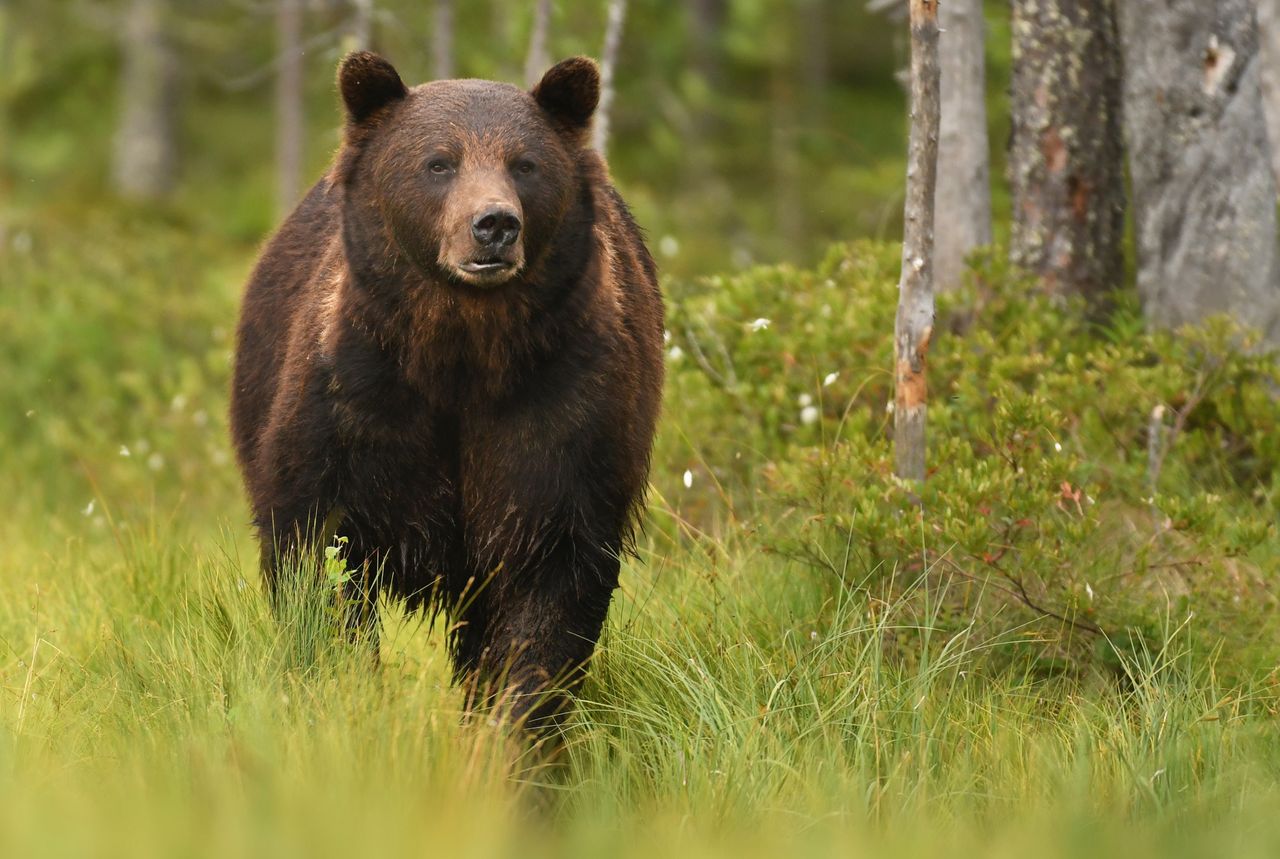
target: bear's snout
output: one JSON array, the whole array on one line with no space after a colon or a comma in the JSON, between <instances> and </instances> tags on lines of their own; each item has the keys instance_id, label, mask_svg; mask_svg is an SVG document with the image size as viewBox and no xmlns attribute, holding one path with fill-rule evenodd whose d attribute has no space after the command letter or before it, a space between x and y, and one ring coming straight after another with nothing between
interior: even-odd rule
<instances>
[{"instance_id":1,"label":"bear's snout","mask_svg":"<svg viewBox=\"0 0 1280 859\"><path fill-rule=\"evenodd\" d=\"M514 243L519 236L522 224L519 214L513 209L507 206L498 205L486 208L473 218L471 226L472 234L476 242L483 247L497 250L507 247Z\"/></svg>"}]
</instances>

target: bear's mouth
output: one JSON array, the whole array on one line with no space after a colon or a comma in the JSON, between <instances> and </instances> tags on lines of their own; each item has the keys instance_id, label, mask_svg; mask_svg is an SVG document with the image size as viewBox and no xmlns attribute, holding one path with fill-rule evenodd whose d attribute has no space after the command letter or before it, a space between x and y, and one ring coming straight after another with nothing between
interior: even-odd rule
<instances>
[{"instance_id":1,"label":"bear's mouth","mask_svg":"<svg viewBox=\"0 0 1280 859\"><path fill-rule=\"evenodd\" d=\"M496 284L507 280L517 273L520 267L520 260L507 258L502 256L493 255L474 258L457 264L456 268L463 280L477 285L486 284Z\"/></svg>"},{"instance_id":2,"label":"bear's mouth","mask_svg":"<svg viewBox=\"0 0 1280 859\"><path fill-rule=\"evenodd\" d=\"M515 263L509 260L494 257L468 261L460 264L459 268L468 274L481 275L489 275L506 271L515 268Z\"/></svg>"}]
</instances>

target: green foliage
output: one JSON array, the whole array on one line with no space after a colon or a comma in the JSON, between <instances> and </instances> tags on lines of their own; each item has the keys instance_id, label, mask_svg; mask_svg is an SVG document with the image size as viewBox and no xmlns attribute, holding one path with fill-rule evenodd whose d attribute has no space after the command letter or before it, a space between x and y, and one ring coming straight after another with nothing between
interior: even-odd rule
<instances>
[{"instance_id":1,"label":"green foliage","mask_svg":"<svg viewBox=\"0 0 1280 859\"><path fill-rule=\"evenodd\" d=\"M1273 432L1277 365L1247 333L1220 319L1176 334L1144 332L1134 310L1121 306L1105 326L1087 323L1085 309L1041 295L990 257L980 262L968 288L943 298L930 354L930 477L923 487L904 485L892 475L891 352L897 258L892 248L863 244L835 250L813 273L773 267L678 288L669 364L680 442L694 467L711 478L715 493L685 491L684 516L727 506L733 526L780 555L879 596L915 589L917 601L946 586L944 625L958 631L976 623L1006 651L1033 655L1046 670L1087 667L1098 657L1115 669L1116 642L1159 640L1169 622L1200 614L1192 640L1208 651L1227 643L1231 671L1254 671L1260 634L1270 648L1275 639L1271 572L1280 548L1275 520L1277 441Z\"/></svg>"}]
</instances>

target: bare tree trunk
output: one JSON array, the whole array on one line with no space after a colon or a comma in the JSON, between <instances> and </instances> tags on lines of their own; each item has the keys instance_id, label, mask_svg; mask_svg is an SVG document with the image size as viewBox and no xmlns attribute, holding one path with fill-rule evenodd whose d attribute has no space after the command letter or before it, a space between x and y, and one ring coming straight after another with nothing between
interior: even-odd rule
<instances>
[{"instance_id":1,"label":"bare tree trunk","mask_svg":"<svg viewBox=\"0 0 1280 859\"><path fill-rule=\"evenodd\" d=\"M601 87L599 101L593 122L593 145L602 157L606 155L610 126L610 112L615 94L614 80L627 6L626 0L609 0L606 31L600 66Z\"/></svg>"},{"instance_id":2,"label":"bare tree trunk","mask_svg":"<svg viewBox=\"0 0 1280 859\"><path fill-rule=\"evenodd\" d=\"M1009 168L1013 202L1012 261L1038 275L1044 287L1052 292L1083 295L1093 300L1102 299L1122 279L1124 211L1123 147L1120 109L1121 67L1113 0L1013 0L1013 64L1011 90L1012 129Z\"/></svg>"},{"instance_id":3,"label":"bare tree trunk","mask_svg":"<svg viewBox=\"0 0 1280 859\"><path fill-rule=\"evenodd\" d=\"M945 0L939 7L941 84L941 125L938 160L943 167L938 173L936 198L937 224L935 247L936 282L940 289L953 289L961 284L966 256L977 247L990 244L992 240L990 174L985 91L985 38L982 0Z\"/></svg>"},{"instance_id":4,"label":"bare tree trunk","mask_svg":"<svg viewBox=\"0 0 1280 859\"><path fill-rule=\"evenodd\" d=\"M526 84L531 87L537 83L550 64L549 50L547 46L551 12L551 0L537 0L534 15L525 67Z\"/></svg>"},{"instance_id":5,"label":"bare tree trunk","mask_svg":"<svg viewBox=\"0 0 1280 859\"><path fill-rule=\"evenodd\" d=\"M1280 274L1277 263L1276 182L1271 171L1260 93L1259 47L1253 0L1123 0L1121 18L1125 55L1125 111L1137 229L1138 287L1148 319L1158 325L1174 326L1225 311L1262 330L1274 344L1280 342Z\"/></svg>"},{"instance_id":6,"label":"bare tree trunk","mask_svg":"<svg viewBox=\"0 0 1280 859\"><path fill-rule=\"evenodd\" d=\"M302 26L302 0L277 0L277 29L278 71L276 83L276 108L277 128L276 151L277 173L277 208L281 217L293 209L300 195L304 148L304 100Z\"/></svg>"},{"instance_id":7,"label":"bare tree trunk","mask_svg":"<svg viewBox=\"0 0 1280 859\"><path fill-rule=\"evenodd\" d=\"M911 117L909 137L901 278L895 328L895 354L896 366L894 444L896 476L907 480L924 481L926 474L926 420L927 398L926 360L934 319L933 254L934 202L936 189L940 107L938 0L909 0L911 43Z\"/></svg>"},{"instance_id":8,"label":"bare tree trunk","mask_svg":"<svg viewBox=\"0 0 1280 859\"><path fill-rule=\"evenodd\" d=\"M373 46L373 34L374 0L352 0L353 12L351 32L351 36L355 50L371 50Z\"/></svg>"},{"instance_id":9,"label":"bare tree trunk","mask_svg":"<svg viewBox=\"0 0 1280 859\"><path fill-rule=\"evenodd\" d=\"M1269 153L1272 166L1273 177L1280 183L1280 0L1257 0L1257 22L1259 34L1260 80L1264 114L1267 126Z\"/></svg>"},{"instance_id":10,"label":"bare tree trunk","mask_svg":"<svg viewBox=\"0 0 1280 859\"><path fill-rule=\"evenodd\" d=\"M176 120L178 64L164 28L166 11L164 0L131 0L123 26L123 67L121 77L121 100L120 123L116 134L112 175L115 188L124 197L137 200L154 200L167 196L176 181L177 157L177 124Z\"/></svg>"},{"instance_id":11,"label":"bare tree trunk","mask_svg":"<svg viewBox=\"0 0 1280 859\"><path fill-rule=\"evenodd\" d=\"M434 11L433 44L432 49L434 61L434 75L437 80L449 79L455 76L454 47L454 0L436 0Z\"/></svg>"}]
</instances>

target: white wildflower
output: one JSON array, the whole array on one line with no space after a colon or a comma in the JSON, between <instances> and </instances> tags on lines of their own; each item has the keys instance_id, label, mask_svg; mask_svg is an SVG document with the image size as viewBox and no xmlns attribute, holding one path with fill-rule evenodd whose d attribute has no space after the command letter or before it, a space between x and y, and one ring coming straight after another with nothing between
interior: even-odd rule
<instances>
[{"instance_id":1,"label":"white wildflower","mask_svg":"<svg viewBox=\"0 0 1280 859\"><path fill-rule=\"evenodd\" d=\"M680 246L678 241L673 235L664 235L659 242L659 249L662 255L668 258L676 256L679 252Z\"/></svg>"},{"instance_id":2,"label":"white wildflower","mask_svg":"<svg viewBox=\"0 0 1280 859\"><path fill-rule=\"evenodd\" d=\"M676 345L670 348L668 352L668 359L673 362L679 362L683 357L684 353L680 346Z\"/></svg>"},{"instance_id":3,"label":"white wildflower","mask_svg":"<svg viewBox=\"0 0 1280 859\"><path fill-rule=\"evenodd\" d=\"M693 481L693 474L691 470L686 469L683 474L683 483L686 488L691 488Z\"/></svg>"},{"instance_id":4,"label":"white wildflower","mask_svg":"<svg viewBox=\"0 0 1280 859\"><path fill-rule=\"evenodd\" d=\"M750 325L751 331L756 332L766 329L771 325L771 320L764 318L756 318Z\"/></svg>"},{"instance_id":5,"label":"white wildflower","mask_svg":"<svg viewBox=\"0 0 1280 859\"><path fill-rule=\"evenodd\" d=\"M122 457L130 457L131 453L128 447L124 445L120 445L119 454Z\"/></svg>"},{"instance_id":6,"label":"white wildflower","mask_svg":"<svg viewBox=\"0 0 1280 859\"><path fill-rule=\"evenodd\" d=\"M802 407L807 407L811 405L813 401L812 396L808 393L802 393L798 396L797 401L798 405Z\"/></svg>"},{"instance_id":7,"label":"white wildflower","mask_svg":"<svg viewBox=\"0 0 1280 859\"><path fill-rule=\"evenodd\" d=\"M87 504L81 513L86 517L92 516L96 506L96 501L92 498Z\"/></svg>"},{"instance_id":8,"label":"white wildflower","mask_svg":"<svg viewBox=\"0 0 1280 859\"><path fill-rule=\"evenodd\" d=\"M820 410L815 406L810 405L802 409L800 416L801 422L805 425L811 425L817 422L820 417Z\"/></svg>"},{"instance_id":9,"label":"white wildflower","mask_svg":"<svg viewBox=\"0 0 1280 859\"><path fill-rule=\"evenodd\" d=\"M838 372L833 371L827 374L824 378L823 383L823 387L828 387L837 381L839 376Z\"/></svg>"}]
</instances>

